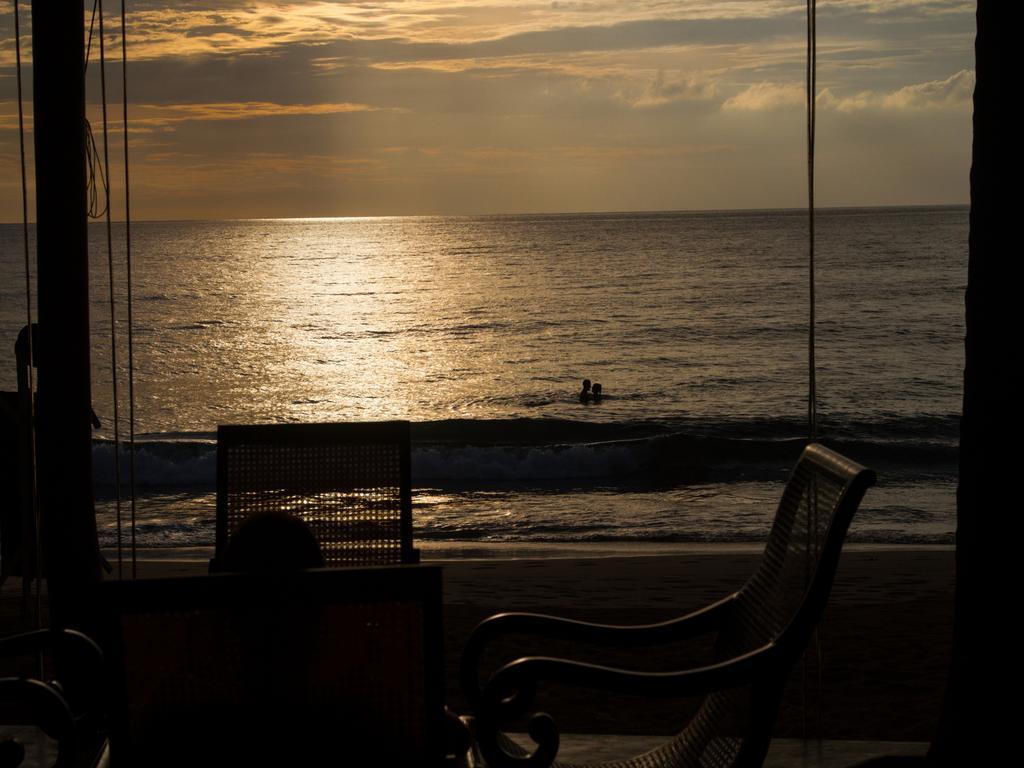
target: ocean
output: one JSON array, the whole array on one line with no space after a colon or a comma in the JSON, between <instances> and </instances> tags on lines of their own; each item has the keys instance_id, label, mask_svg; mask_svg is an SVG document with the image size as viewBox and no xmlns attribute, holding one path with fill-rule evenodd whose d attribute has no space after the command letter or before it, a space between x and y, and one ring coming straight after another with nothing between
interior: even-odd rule
<instances>
[{"instance_id":1,"label":"ocean","mask_svg":"<svg viewBox=\"0 0 1024 768\"><path fill-rule=\"evenodd\" d=\"M714 212L149 222L132 224L139 546L205 546L214 540L215 426L225 423L406 419L413 421L414 532L420 546L587 545L762 541L789 469L807 435L807 221L803 211ZM817 218L817 377L819 432L823 441L880 473L851 530L851 540L877 544L951 543L954 531L957 447L961 401L968 218L967 207L826 209ZM94 224L92 250L93 399L100 422L93 453L101 544L115 544L109 295L104 227ZM12 346L26 314L20 225L0 225L0 339L9 351L0 372L0 389L16 388ZM123 225L114 225L121 431L127 435L127 381ZM604 385L603 402L584 404L576 397L584 377Z\"/></svg>"}]
</instances>

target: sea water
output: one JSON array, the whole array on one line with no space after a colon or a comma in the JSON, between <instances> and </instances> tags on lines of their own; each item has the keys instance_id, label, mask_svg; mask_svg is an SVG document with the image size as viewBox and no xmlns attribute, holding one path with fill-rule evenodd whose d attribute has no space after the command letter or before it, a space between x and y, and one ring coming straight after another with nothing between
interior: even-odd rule
<instances>
[{"instance_id":1,"label":"sea water","mask_svg":"<svg viewBox=\"0 0 1024 768\"><path fill-rule=\"evenodd\" d=\"M408 419L413 422L414 535L426 546L457 543L736 542L763 540L788 471L808 433L808 257L806 213L793 211L311 219L132 223L138 544L201 545L213 542L216 425L230 423ZM817 218L816 372L819 433L824 441L880 472L851 531L854 540L891 543L951 542L962 375L968 210L955 208L826 209ZM111 343L105 228L92 226L93 400L102 423L93 451L101 541L112 545L115 531ZM0 343L8 344L0 387L14 389L13 339L26 320L20 226L2 225ZM127 433L127 336L123 225L114 224L120 436ZM576 397L584 377L604 385L603 402L584 404Z\"/></svg>"}]
</instances>

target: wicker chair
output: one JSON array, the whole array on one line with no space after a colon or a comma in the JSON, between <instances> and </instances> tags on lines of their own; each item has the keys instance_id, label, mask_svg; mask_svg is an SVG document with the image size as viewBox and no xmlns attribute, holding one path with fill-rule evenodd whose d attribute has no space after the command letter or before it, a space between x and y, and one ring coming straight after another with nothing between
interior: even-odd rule
<instances>
[{"instance_id":1,"label":"wicker chair","mask_svg":"<svg viewBox=\"0 0 1024 768\"><path fill-rule=\"evenodd\" d=\"M759 568L739 591L695 613L663 623L634 627L599 625L534 614L501 614L483 621L473 633L462 658L461 681L474 713L478 748L490 767L555 765L560 735L553 719L542 712L531 715L528 730L537 747L529 754L502 733L502 725L529 714L538 682L576 685L590 689L655 696L703 697L697 713L679 734L658 749L627 761L605 764L606 768L667 768L761 766L767 752L777 710L787 678L804 651L827 602L847 528L867 488L874 484L874 473L815 443L805 449L785 489ZM499 669L483 686L480 682L480 661L485 648L501 635L514 633L563 638L605 647L642 647L695 637L717 631L713 657L705 667L661 672L640 672L556 658L523 657Z\"/></svg>"},{"instance_id":2,"label":"wicker chair","mask_svg":"<svg viewBox=\"0 0 1024 768\"><path fill-rule=\"evenodd\" d=\"M99 682L103 665L103 654L94 642L78 631L41 629L0 639L0 659L9 664L21 658L20 668L36 667L40 653L47 655L53 664L47 666L56 672L58 679L45 681L29 675L13 675L0 678L0 741L0 767L13 768L42 759L58 766L91 768L102 760L105 746L101 725L101 702Z\"/></svg>"},{"instance_id":3,"label":"wicker chair","mask_svg":"<svg viewBox=\"0 0 1024 768\"><path fill-rule=\"evenodd\" d=\"M318 540L326 566L383 565L418 562L418 553L412 546L409 422L398 421L373 423L230 425L218 427L216 548L210 571L217 571L230 540L246 517L262 512L283 511L305 520Z\"/></svg>"},{"instance_id":4,"label":"wicker chair","mask_svg":"<svg viewBox=\"0 0 1024 768\"><path fill-rule=\"evenodd\" d=\"M100 641L110 665L110 754L112 766L349 765L442 766L446 732L440 570L437 566L314 569L283 574L218 574L202 577L111 582L100 585Z\"/></svg>"}]
</instances>

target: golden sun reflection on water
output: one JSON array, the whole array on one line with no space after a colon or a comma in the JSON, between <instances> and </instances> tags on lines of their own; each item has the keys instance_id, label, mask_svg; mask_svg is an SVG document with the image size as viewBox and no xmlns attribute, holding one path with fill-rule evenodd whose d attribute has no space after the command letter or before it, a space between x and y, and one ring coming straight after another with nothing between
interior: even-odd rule
<instances>
[{"instance_id":1,"label":"golden sun reflection on water","mask_svg":"<svg viewBox=\"0 0 1024 768\"><path fill-rule=\"evenodd\" d=\"M459 255L442 255L451 245L440 238L424 242L422 231L403 243L403 259L389 258L380 241L368 236L347 238L343 246L348 257L303 261L302 275L296 275L295 262L277 263L264 276L264 285L278 292L273 301L285 314L282 324L288 335L289 359L281 361L276 377L306 383L306 399L322 403L350 403L343 413L361 419L416 417L424 411L463 410L471 412L487 402L488 393L508 391L507 366L500 334L511 329L514 319L491 275Z\"/></svg>"},{"instance_id":2,"label":"golden sun reflection on water","mask_svg":"<svg viewBox=\"0 0 1024 768\"><path fill-rule=\"evenodd\" d=\"M549 419L613 423L655 419L802 419L806 377L804 221L799 215L754 213L401 218L145 223L133 229L140 264L136 289L136 390L139 431L151 433L210 431L219 423L340 420ZM822 214L822 236L837 252L824 253L820 283L819 383L831 412L871 420L875 414L916 413L922 402L936 413L956 412L959 397L961 242L967 221L963 212L920 210L889 217L855 211ZM111 421L105 297L97 266L93 330L96 410L105 424ZM599 407L582 408L575 394L583 377L603 383L607 396Z\"/></svg>"}]
</instances>

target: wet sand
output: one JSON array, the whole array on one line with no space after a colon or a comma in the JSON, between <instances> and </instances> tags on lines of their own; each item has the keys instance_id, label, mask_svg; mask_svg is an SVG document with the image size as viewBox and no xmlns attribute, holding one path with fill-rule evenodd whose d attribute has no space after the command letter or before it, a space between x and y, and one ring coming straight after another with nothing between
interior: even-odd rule
<instances>
[{"instance_id":1,"label":"wet sand","mask_svg":"<svg viewBox=\"0 0 1024 768\"><path fill-rule=\"evenodd\" d=\"M820 734L827 739L869 739L885 741L930 741L939 714L951 642L954 552L950 547L852 547L845 551L819 637L822 651L820 686L815 665L794 671L775 731L786 738ZM521 548L496 552L502 557L478 557L474 550L424 552L424 561L440 563L444 568L445 632L450 707L462 711L464 702L458 687L457 664L466 639L477 622L494 613L511 610L533 611L620 624L643 623L678 616L720 598L742 585L760 557L755 548L724 546L648 551L576 548L560 558L557 551ZM555 716L564 731L584 733L673 734L690 714L690 703L552 689L542 692L541 705ZM700 664L709 650L705 640L639 654L597 656L590 650L549 642L531 644L529 638L515 638L502 645L490 663L533 653L581 656L639 668L682 668ZM140 552L139 575L144 578L203 574L209 550L201 549ZM4 614L9 617L21 592L16 578L3 586ZM804 697L823 706L803 709Z\"/></svg>"},{"instance_id":2,"label":"wet sand","mask_svg":"<svg viewBox=\"0 0 1024 768\"><path fill-rule=\"evenodd\" d=\"M844 554L819 636L822 650L821 684L814 664L793 674L776 729L780 736L797 737L819 731L829 739L930 741L939 713L951 642L954 552L950 547L849 547ZM681 548L589 548L513 547L502 549L471 547L423 552L425 561L443 564L449 701L456 710L464 706L457 676L457 662L470 631L481 619L501 611L533 611L619 624L641 623L674 617L707 604L737 589L752 572L760 555L757 546L693 546ZM553 689L544 704L568 731L619 733L674 733L691 711L688 702L651 701ZM142 553L140 576L202 573L206 551L176 553ZM504 645L505 656L563 653L637 666L637 654L602 656L556 643L530 644L530 638L517 638ZM641 657L652 666L684 667L701 663L709 650L706 642L696 641L678 649L658 649ZM820 718L814 706L803 707L804 700L822 702Z\"/></svg>"}]
</instances>

